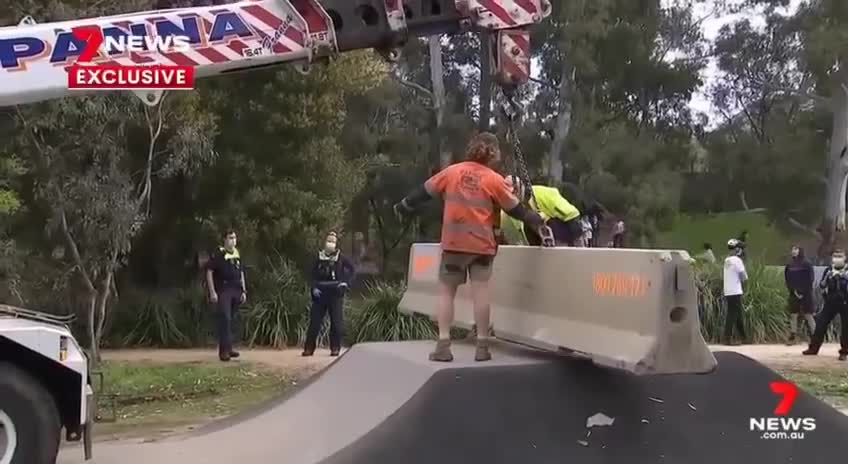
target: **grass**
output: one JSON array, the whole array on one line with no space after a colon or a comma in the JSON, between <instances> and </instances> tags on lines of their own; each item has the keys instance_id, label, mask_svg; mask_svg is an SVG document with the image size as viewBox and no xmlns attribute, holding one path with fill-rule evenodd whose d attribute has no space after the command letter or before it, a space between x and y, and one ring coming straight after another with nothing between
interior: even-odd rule
<instances>
[{"instance_id":1,"label":"grass","mask_svg":"<svg viewBox=\"0 0 848 464\"><path fill-rule=\"evenodd\" d=\"M708 215L681 215L675 222L671 230L660 235L657 240L657 246L661 248L684 249L693 254L701 254L703 243L711 243L718 259L726 254L726 241L737 236L744 230L748 230L749 258L771 264L783 264L793 243L793 237L786 234L773 224L770 224L768 217L762 212L731 212Z\"/></svg>"},{"instance_id":2,"label":"grass","mask_svg":"<svg viewBox=\"0 0 848 464\"><path fill-rule=\"evenodd\" d=\"M131 430L135 434L147 434L167 431L180 427L234 414L246 408L277 396L296 383L296 377L256 365L242 362L225 365L201 363L103 362L102 369L106 383L104 392L116 401L115 422L102 422L97 424L97 436L121 435ZM112 418L111 401L105 398L99 402L99 413L105 419Z\"/></svg>"},{"instance_id":3,"label":"grass","mask_svg":"<svg viewBox=\"0 0 848 464\"><path fill-rule=\"evenodd\" d=\"M804 390L838 409L848 409L848 369L843 368L808 370L796 368L790 369L781 369L780 374L793 382Z\"/></svg>"}]
</instances>

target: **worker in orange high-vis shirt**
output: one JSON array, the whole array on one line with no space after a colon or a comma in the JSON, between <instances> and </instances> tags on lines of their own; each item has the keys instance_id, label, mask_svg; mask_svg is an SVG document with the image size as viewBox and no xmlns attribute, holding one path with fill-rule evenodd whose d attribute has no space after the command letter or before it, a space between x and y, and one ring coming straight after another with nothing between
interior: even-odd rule
<instances>
[{"instance_id":1,"label":"worker in orange high-vis shirt","mask_svg":"<svg viewBox=\"0 0 848 464\"><path fill-rule=\"evenodd\" d=\"M430 361L449 362L454 359L451 350L450 331L454 316L454 300L459 286L465 284L470 275L476 327L490 327L490 295L489 282L497 249L495 230L498 224L501 210L539 231L540 236L551 238L551 232L537 213L521 205L505 183L504 178L492 168L502 160L497 137L490 133L482 133L473 137L466 148L466 161L454 164L431 177L420 187L394 206L395 213L400 217L412 214L420 206L436 196L444 200L444 209L441 234L440 295L437 313L439 336L435 351L430 354ZM487 361L491 359L487 333L477 335L476 361Z\"/></svg>"}]
</instances>

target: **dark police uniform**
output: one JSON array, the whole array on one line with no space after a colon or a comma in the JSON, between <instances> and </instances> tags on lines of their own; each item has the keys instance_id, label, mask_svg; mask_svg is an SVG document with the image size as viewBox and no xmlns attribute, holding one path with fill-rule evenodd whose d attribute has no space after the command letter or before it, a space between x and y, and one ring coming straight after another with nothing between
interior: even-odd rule
<instances>
[{"instance_id":1,"label":"dark police uniform","mask_svg":"<svg viewBox=\"0 0 848 464\"><path fill-rule=\"evenodd\" d=\"M338 285L342 283L349 285L355 271L353 264L338 251L328 255L323 252L319 252L312 269L312 307L310 311L310 322L304 346L304 355L312 355L316 347L317 337L320 331L325 315L329 312L330 320L330 329L329 333L331 354L338 354L342 344L344 329L343 310L345 289ZM313 293L316 289L321 293L317 296Z\"/></svg>"},{"instance_id":2,"label":"dark police uniform","mask_svg":"<svg viewBox=\"0 0 848 464\"><path fill-rule=\"evenodd\" d=\"M216 315L217 323L217 331L219 342L219 356L228 358L233 351L233 339L237 333L238 312L243 291L241 278L243 270L239 252L237 248L229 253L222 246L211 258L206 268L213 272L213 280L218 299Z\"/></svg>"},{"instance_id":3,"label":"dark police uniform","mask_svg":"<svg viewBox=\"0 0 848 464\"><path fill-rule=\"evenodd\" d=\"M840 348L839 352L841 360L848 355L848 274L833 271L830 266L823 275L820 285L824 294L824 306L816 321L816 329L811 340L809 347L804 354L817 354L824 340L830 324L836 316L840 315L841 323Z\"/></svg>"}]
</instances>

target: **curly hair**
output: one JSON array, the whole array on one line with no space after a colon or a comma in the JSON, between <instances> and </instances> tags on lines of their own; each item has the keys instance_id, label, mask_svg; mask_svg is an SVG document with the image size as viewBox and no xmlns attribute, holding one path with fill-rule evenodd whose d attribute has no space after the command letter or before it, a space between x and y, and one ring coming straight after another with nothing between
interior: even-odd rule
<instances>
[{"instance_id":1,"label":"curly hair","mask_svg":"<svg viewBox=\"0 0 848 464\"><path fill-rule=\"evenodd\" d=\"M499 142L497 136L488 132L483 132L472 137L466 148L466 159L470 161L474 161L479 163L488 165L496 156L499 152Z\"/></svg>"}]
</instances>

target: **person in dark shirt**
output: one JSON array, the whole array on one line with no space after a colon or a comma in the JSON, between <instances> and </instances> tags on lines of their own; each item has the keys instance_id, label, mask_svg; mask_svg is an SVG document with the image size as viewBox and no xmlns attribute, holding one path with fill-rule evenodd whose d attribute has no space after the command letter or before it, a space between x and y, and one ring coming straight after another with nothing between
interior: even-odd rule
<instances>
[{"instance_id":1,"label":"person in dark shirt","mask_svg":"<svg viewBox=\"0 0 848 464\"><path fill-rule=\"evenodd\" d=\"M247 298L246 284L239 251L236 246L237 242L237 236L234 230L228 230L224 237L224 245L217 250L211 257L207 265L206 280L210 303L216 307L217 331L219 342L219 360L226 361L238 357L239 353L233 349L233 341L236 333L239 307L246 302Z\"/></svg>"},{"instance_id":2,"label":"person in dark shirt","mask_svg":"<svg viewBox=\"0 0 848 464\"><path fill-rule=\"evenodd\" d=\"M353 265L349 259L341 254L338 248L338 238L336 232L330 232L326 238L323 249L319 251L312 267L311 280L312 306L310 312L310 321L304 346L303 356L312 356L316 348L317 338L326 314L330 315L330 344L331 356L338 356L340 352L344 333L343 307L344 303L344 296L354 276L355 270Z\"/></svg>"},{"instance_id":3,"label":"person in dark shirt","mask_svg":"<svg viewBox=\"0 0 848 464\"><path fill-rule=\"evenodd\" d=\"M846 263L846 256L844 250L835 250L832 255L832 265L825 270L819 286L823 290L824 306L816 321L816 328L809 345L808 349L803 352L804 355L817 355L823 343L831 322L839 314L841 321L839 360L844 362L848 357L848 267Z\"/></svg>"},{"instance_id":4,"label":"person in dark shirt","mask_svg":"<svg viewBox=\"0 0 848 464\"><path fill-rule=\"evenodd\" d=\"M787 344L791 345L795 343L798 336L798 326L806 321L809 327L810 333L815 332L813 289L815 274L812 264L807 260L801 247L793 246L791 250L791 259L786 265L784 270L785 282L788 293L788 310L790 314L790 331Z\"/></svg>"}]
</instances>

